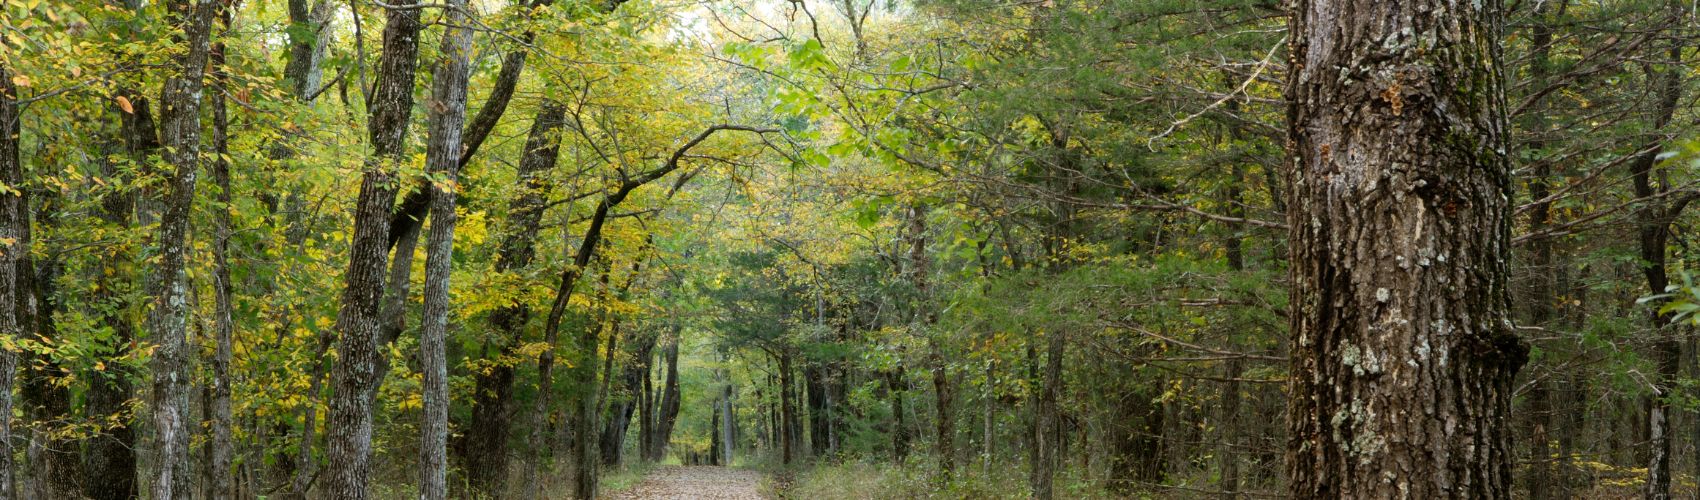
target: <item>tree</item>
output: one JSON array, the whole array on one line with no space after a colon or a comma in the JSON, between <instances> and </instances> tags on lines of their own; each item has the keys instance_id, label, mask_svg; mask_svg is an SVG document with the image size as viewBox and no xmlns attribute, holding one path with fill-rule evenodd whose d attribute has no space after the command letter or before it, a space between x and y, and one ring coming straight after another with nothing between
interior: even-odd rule
<instances>
[{"instance_id":1,"label":"tree","mask_svg":"<svg viewBox=\"0 0 1700 500\"><path fill-rule=\"evenodd\" d=\"M370 152L363 171L359 198L354 213L354 231L335 330L339 333L329 424L328 494L337 498L358 499L368 498L371 473L372 403L382 361L379 340L381 324L380 303L384 293L384 271L388 261L390 208L397 196L396 175L413 105L413 84L417 67L420 8L406 8L415 2L407 2L388 12L379 64L369 107L368 128Z\"/></svg>"},{"instance_id":2,"label":"tree","mask_svg":"<svg viewBox=\"0 0 1700 500\"><path fill-rule=\"evenodd\" d=\"M1293 291L1287 493L1298 498L1384 497L1388 496L1510 498L1513 460L1509 416L1513 378L1527 358L1527 346L1517 337L1509 317L1510 165L1506 152L1507 124L1497 42L1503 14L1498 1L1459 6L1428 2L1393 4L1355 1L1303 0L1291 11L1288 135L1291 144L1288 199Z\"/></svg>"},{"instance_id":3,"label":"tree","mask_svg":"<svg viewBox=\"0 0 1700 500\"><path fill-rule=\"evenodd\" d=\"M166 150L164 157L175 169L168 184L155 241L158 264L153 269L154 278L150 283L149 333L156 348L153 354L153 392L151 406L156 454L154 458L151 490L153 498L171 498L190 494L189 442L190 436L188 395L190 354L187 343L187 319L189 303L186 263L189 252L189 228L197 174L201 168L200 105L210 53L213 15L217 6L210 2L182 0L170 4L183 33L184 51L175 64L177 73L166 82L161 99L161 134Z\"/></svg>"},{"instance_id":4,"label":"tree","mask_svg":"<svg viewBox=\"0 0 1700 500\"><path fill-rule=\"evenodd\" d=\"M28 204L22 189L24 182L23 166L20 156L20 117L18 103L18 91L11 66L7 61L0 60L0 185L7 190L0 194L0 338L12 341L24 337L26 323L18 313L24 310L23 301L30 300L19 291L20 272L28 261L25 257L30 250ZM12 427L12 390L18 355L8 349L0 351L0 398L0 436L10 436ZM0 497L10 498L16 496L11 439L0 440ZM0 49L9 45L0 39Z\"/></svg>"},{"instance_id":5,"label":"tree","mask_svg":"<svg viewBox=\"0 0 1700 500\"><path fill-rule=\"evenodd\" d=\"M440 500L448 497L446 480L449 400L446 340L451 303L449 294L453 257L453 239L456 216L455 188L460 164L461 130L465 117L472 40L465 0L449 0L448 30L441 43L439 64L435 70L430 108L427 153L428 170L432 176L431 231L427 246L426 281L420 344L420 360L423 382L424 421L421 426L420 486L421 498Z\"/></svg>"}]
</instances>

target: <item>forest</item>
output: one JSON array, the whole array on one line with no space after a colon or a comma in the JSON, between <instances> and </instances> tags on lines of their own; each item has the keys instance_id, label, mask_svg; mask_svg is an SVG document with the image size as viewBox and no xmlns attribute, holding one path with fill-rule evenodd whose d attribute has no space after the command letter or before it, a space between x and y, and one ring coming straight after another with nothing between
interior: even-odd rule
<instances>
[{"instance_id":1,"label":"forest","mask_svg":"<svg viewBox=\"0 0 1700 500\"><path fill-rule=\"evenodd\" d=\"M1687 237L1700 216L1700 11L1677 0L0 0L0 499L1072 498L1693 498L1700 494L1700 295Z\"/></svg>"}]
</instances>

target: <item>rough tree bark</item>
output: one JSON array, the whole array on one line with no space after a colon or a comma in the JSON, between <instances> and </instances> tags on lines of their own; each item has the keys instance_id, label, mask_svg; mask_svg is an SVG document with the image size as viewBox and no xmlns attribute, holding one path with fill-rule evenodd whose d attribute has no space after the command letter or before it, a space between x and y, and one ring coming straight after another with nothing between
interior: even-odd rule
<instances>
[{"instance_id":1,"label":"rough tree bark","mask_svg":"<svg viewBox=\"0 0 1700 500\"><path fill-rule=\"evenodd\" d=\"M175 62L176 72L165 84L161 100L161 135L165 144L164 159L176 169L169 177L155 238L157 263L151 271L148 294L151 302L147 320L152 343L156 348L152 355L153 391L150 403L155 453L150 487L153 499L191 495L188 444L191 431L188 420L189 356L187 341L188 286L185 263L190 250L188 239L196 176L200 169L200 107L205 73L210 57L210 34L216 3L180 0L169 5L183 33L184 51Z\"/></svg>"},{"instance_id":2,"label":"rough tree bark","mask_svg":"<svg viewBox=\"0 0 1700 500\"><path fill-rule=\"evenodd\" d=\"M19 271L30 248L28 206L24 193L24 177L20 151L21 129L18 90L13 81L12 69L0 60L0 184L8 188L5 193L0 193L0 337L20 340L26 333L26 321L19 317L23 302L29 299L21 293ZM0 353L0 436L11 437L12 391L18 354L5 348ZM0 439L0 498L13 498L18 495L14 484L13 451L10 439ZM0 39L0 49L6 49L6 43Z\"/></svg>"},{"instance_id":3,"label":"rough tree bark","mask_svg":"<svg viewBox=\"0 0 1700 500\"><path fill-rule=\"evenodd\" d=\"M374 392L381 355L378 342L382 326L380 308L387 260L390 207L397 194L395 178L413 105L412 91L416 70L420 10L414 7L389 10L368 121L370 150L354 215L354 233L335 330L339 333L338 355L333 375L334 392L328 417L329 440L326 494L332 497L357 500L367 498L371 470L372 404L369 394Z\"/></svg>"},{"instance_id":4,"label":"rough tree bark","mask_svg":"<svg viewBox=\"0 0 1700 500\"><path fill-rule=\"evenodd\" d=\"M432 80L432 94L428 107L427 169L432 177L431 231L428 239L423 313L421 324L419 355L422 377L422 414L420 456L420 499L425 500L447 499L447 454L449 400L446 342L450 301L449 297L455 221L455 195L461 147L461 129L465 120L472 40L465 0L447 0L447 30L441 41L439 60Z\"/></svg>"},{"instance_id":5,"label":"rough tree bark","mask_svg":"<svg viewBox=\"0 0 1700 500\"><path fill-rule=\"evenodd\" d=\"M1288 210L1292 283L1292 368L1289 383L1288 493L1295 498L1510 498L1514 459L1508 416L1514 376L1527 359L1528 348L1516 335L1509 316L1508 270L1511 185L1499 49L1502 9L1500 2L1459 3L1430 0L1396 3L1361 0L1299 0L1290 15L1289 136L1290 153Z\"/></svg>"}]
</instances>

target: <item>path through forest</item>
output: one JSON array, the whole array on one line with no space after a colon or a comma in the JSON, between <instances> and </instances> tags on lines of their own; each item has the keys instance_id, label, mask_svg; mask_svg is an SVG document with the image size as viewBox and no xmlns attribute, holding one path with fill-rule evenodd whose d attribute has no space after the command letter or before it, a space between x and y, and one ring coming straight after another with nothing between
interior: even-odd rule
<instances>
[{"instance_id":1,"label":"path through forest","mask_svg":"<svg viewBox=\"0 0 1700 500\"><path fill-rule=\"evenodd\" d=\"M760 491L762 475L754 471L714 466L661 466L651 470L643 482L630 490L614 495L616 499L703 499L726 500L758 500L764 498Z\"/></svg>"}]
</instances>

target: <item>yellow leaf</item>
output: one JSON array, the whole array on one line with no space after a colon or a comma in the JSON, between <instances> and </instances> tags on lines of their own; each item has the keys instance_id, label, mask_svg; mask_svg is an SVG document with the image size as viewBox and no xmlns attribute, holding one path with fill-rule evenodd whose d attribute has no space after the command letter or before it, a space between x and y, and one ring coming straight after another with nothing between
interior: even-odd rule
<instances>
[{"instance_id":1,"label":"yellow leaf","mask_svg":"<svg viewBox=\"0 0 1700 500\"><path fill-rule=\"evenodd\" d=\"M27 76L19 74L21 75L16 75L12 78L12 82L18 87L30 87L31 81Z\"/></svg>"},{"instance_id":2,"label":"yellow leaf","mask_svg":"<svg viewBox=\"0 0 1700 500\"><path fill-rule=\"evenodd\" d=\"M115 99L121 109L128 114L134 114L134 109L132 103L124 96L120 95L115 97Z\"/></svg>"}]
</instances>

